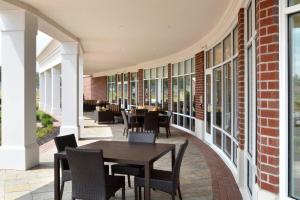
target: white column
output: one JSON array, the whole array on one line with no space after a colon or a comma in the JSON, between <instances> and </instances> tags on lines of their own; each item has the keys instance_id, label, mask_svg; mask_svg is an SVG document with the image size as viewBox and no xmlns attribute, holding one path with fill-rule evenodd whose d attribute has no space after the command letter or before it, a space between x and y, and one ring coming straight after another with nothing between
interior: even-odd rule
<instances>
[{"instance_id":1,"label":"white column","mask_svg":"<svg viewBox=\"0 0 300 200\"><path fill-rule=\"evenodd\" d=\"M82 132L84 127L84 123L83 110L83 63L84 65L83 55L80 55L79 60L79 120L80 132ZM80 139L80 134L79 137Z\"/></svg>"},{"instance_id":2,"label":"white column","mask_svg":"<svg viewBox=\"0 0 300 200\"><path fill-rule=\"evenodd\" d=\"M52 77L51 84L52 82L51 90L52 88L51 94L52 92L51 99L51 114L55 116L55 115L59 115L61 114L60 103L60 68L59 66L56 66L51 68L51 79Z\"/></svg>"},{"instance_id":3,"label":"white column","mask_svg":"<svg viewBox=\"0 0 300 200\"><path fill-rule=\"evenodd\" d=\"M45 109L44 109L47 113L51 113L52 97L52 85L51 70L47 70L46 72L45 70Z\"/></svg>"},{"instance_id":4,"label":"white column","mask_svg":"<svg viewBox=\"0 0 300 200\"><path fill-rule=\"evenodd\" d=\"M77 42L66 42L62 44L62 63L61 67L62 75L62 125L60 130L60 134L62 135L71 134L75 134L78 138L80 129L79 128L79 95L78 97L79 89L79 46Z\"/></svg>"},{"instance_id":5,"label":"white column","mask_svg":"<svg viewBox=\"0 0 300 200\"><path fill-rule=\"evenodd\" d=\"M44 106L45 101L44 97L45 91L45 78L44 73L40 73L39 76L39 100L40 98L39 103L39 108L40 110L44 110L44 108L45 104Z\"/></svg>"},{"instance_id":6,"label":"white column","mask_svg":"<svg viewBox=\"0 0 300 200\"><path fill-rule=\"evenodd\" d=\"M31 168L39 163L39 148L36 142L35 132L36 130L36 118L35 114L36 98L35 78L36 74L36 46L37 20L34 16L23 10L4 10L0 12L0 23L2 34L2 95L2 145L0 148L0 169L12 169L25 170Z\"/></svg>"}]
</instances>

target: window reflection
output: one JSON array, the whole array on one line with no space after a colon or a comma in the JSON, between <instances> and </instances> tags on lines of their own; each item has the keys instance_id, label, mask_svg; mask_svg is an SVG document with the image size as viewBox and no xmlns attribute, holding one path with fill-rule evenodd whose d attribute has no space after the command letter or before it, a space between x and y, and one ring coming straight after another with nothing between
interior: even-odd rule
<instances>
[{"instance_id":1,"label":"window reflection","mask_svg":"<svg viewBox=\"0 0 300 200\"><path fill-rule=\"evenodd\" d=\"M290 60L289 64L290 86L289 90L290 94L289 99L290 113L290 126L289 130L290 138L290 142L289 146L290 150L289 160L290 170L290 185L289 189L290 195L296 198L300 198L300 145L300 55L300 13L289 16L291 17L289 19L290 28L289 33L290 37L289 50L289 56ZM299 1L289 1L292 3L299 3Z\"/></svg>"},{"instance_id":2,"label":"window reflection","mask_svg":"<svg viewBox=\"0 0 300 200\"><path fill-rule=\"evenodd\" d=\"M217 126L221 128L222 126L222 88L222 69L219 67L214 70L214 94L215 98L214 103L214 124Z\"/></svg>"}]
</instances>

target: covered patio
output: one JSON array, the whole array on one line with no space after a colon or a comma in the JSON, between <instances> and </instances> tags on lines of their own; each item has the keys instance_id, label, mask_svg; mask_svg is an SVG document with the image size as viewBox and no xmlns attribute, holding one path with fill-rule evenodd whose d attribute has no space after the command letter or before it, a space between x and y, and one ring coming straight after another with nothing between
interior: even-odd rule
<instances>
[{"instance_id":1,"label":"covered patio","mask_svg":"<svg viewBox=\"0 0 300 200\"><path fill-rule=\"evenodd\" d=\"M80 192L88 196L98 192L95 185L101 185L102 197L121 199L125 191L126 199L135 199L138 189L144 187L144 199L181 199L181 188L183 199L244 200L283 200L300 199L300 119L300 59L299 55L300 0L153 0L149 1L131 0L122 1L116 0L64 0L60 1L42 0L0 0L0 64L1 68L0 171L0 200L13 199L60 199L60 177L68 181L63 194L63 199L78 198ZM117 178L112 169L113 164L139 171L131 176L133 187L129 187L127 180L128 172ZM83 170L86 158L94 168ZM72 152L83 157L72 162ZM56 142L60 138L69 138L60 145ZM139 145L132 137L142 137ZM85 173L74 170L75 165ZM91 190L81 189L89 185ZM166 176L158 176L159 172Z\"/></svg>"}]
</instances>

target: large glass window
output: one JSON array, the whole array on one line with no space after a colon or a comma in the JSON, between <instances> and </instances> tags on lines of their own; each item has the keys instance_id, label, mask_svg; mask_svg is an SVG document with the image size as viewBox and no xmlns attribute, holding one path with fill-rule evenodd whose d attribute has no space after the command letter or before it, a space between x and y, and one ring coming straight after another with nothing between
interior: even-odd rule
<instances>
[{"instance_id":1,"label":"large glass window","mask_svg":"<svg viewBox=\"0 0 300 200\"><path fill-rule=\"evenodd\" d=\"M195 94L195 61L193 57L192 59L173 64L172 75L172 106L174 114L173 117L173 124L180 126L192 131L195 131L195 100L194 102Z\"/></svg>"},{"instance_id":2,"label":"large glass window","mask_svg":"<svg viewBox=\"0 0 300 200\"><path fill-rule=\"evenodd\" d=\"M238 27L236 27L233 32L233 55L237 54L238 52Z\"/></svg>"},{"instance_id":3,"label":"large glass window","mask_svg":"<svg viewBox=\"0 0 300 200\"><path fill-rule=\"evenodd\" d=\"M289 160L289 178L290 176L289 185L289 195L295 198L300 199L300 144L300 12L289 16L289 64L289 111ZM289 1L295 3L299 3L300 1Z\"/></svg>"},{"instance_id":4,"label":"large glass window","mask_svg":"<svg viewBox=\"0 0 300 200\"><path fill-rule=\"evenodd\" d=\"M129 104L133 105L136 105L137 103L137 98L138 84L137 73L135 72L133 73L131 73L130 82L130 93L131 103Z\"/></svg>"},{"instance_id":5,"label":"large glass window","mask_svg":"<svg viewBox=\"0 0 300 200\"><path fill-rule=\"evenodd\" d=\"M214 66L219 64L221 63L223 59L222 58L222 45L221 43L219 44L213 48L213 60L214 62L213 61Z\"/></svg>"},{"instance_id":6,"label":"large glass window","mask_svg":"<svg viewBox=\"0 0 300 200\"><path fill-rule=\"evenodd\" d=\"M128 73L125 73L123 76L123 103L124 107L126 107L128 102L127 103L128 97Z\"/></svg>"},{"instance_id":7,"label":"large glass window","mask_svg":"<svg viewBox=\"0 0 300 200\"><path fill-rule=\"evenodd\" d=\"M255 27L256 29L254 18L255 20L255 9L256 1L252 0L247 9L247 25L246 23L247 31L246 55L247 77L246 85L247 87L247 133L246 137L247 151L246 155L247 161L247 177L248 194L252 195L253 186L254 186L256 178L256 154L255 156L256 150L256 123L257 119L256 112L256 72L257 74L256 67L256 34Z\"/></svg>"},{"instance_id":8,"label":"large glass window","mask_svg":"<svg viewBox=\"0 0 300 200\"><path fill-rule=\"evenodd\" d=\"M123 95L122 97L123 91L122 85L123 79L123 78L121 74L118 74L117 77L117 94L118 104L120 99L122 105L122 101Z\"/></svg>"},{"instance_id":9,"label":"large glass window","mask_svg":"<svg viewBox=\"0 0 300 200\"><path fill-rule=\"evenodd\" d=\"M116 81L116 75L111 75L113 76L108 76L107 87L107 91L108 101L111 103L117 103L117 90L116 86L117 88Z\"/></svg>"},{"instance_id":10,"label":"large glass window","mask_svg":"<svg viewBox=\"0 0 300 200\"><path fill-rule=\"evenodd\" d=\"M231 58L232 50L231 35L229 35L228 37L227 35L227 39L226 37L223 44L223 47L224 51L223 49L224 55L224 61L225 61Z\"/></svg>"},{"instance_id":11,"label":"large glass window","mask_svg":"<svg viewBox=\"0 0 300 200\"><path fill-rule=\"evenodd\" d=\"M211 94L211 74L207 74L206 77L206 132L209 134L211 134L211 121L212 111Z\"/></svg>"},{"instance_id":12,"label":"large glass window","mask_svg":"<svg viewBox=\"0 0 300 200\"><path fill-rule=\"evenodd\" d=\"M214 69L214 95L214 111L214 125L218 126L220 129L222 126L222 93L223 89L222 82L222 69L221 67Z\"/></svg>"},{"instance_id":13,"label":"large glass window","mask_svg":"<svg viewBox=\"0 0 300 200\"><path fill-rule=\"evenodd\" d=\"M208 68L212 67L213 63L213 50L212 49L206 52L206 68Z\"/></svg>"},{"instance_id":14,"label":"large glass window","mask_svg":"<svg viewBox=\"0 0 300 200\"><path fill-rule=\"evenodd\" d=\"M237 59L238 53L237 26L221 42L207 51L206 56L206 64L209 65L210 56L209 52L213 51L213 65L205 70L206 76L205 80L206 88L206 102L205 106L206 120L205 124L206 130L206 134L211 135L213 144L221 150L232 162L234 166L237 166L237 155L238 141L237 137L238 133L237 120L237 87L238 83L236 78L237 74Z\"/></svg>"},{"instance_id":15,"label":"large glass window","mask_svg":"<svg viewBox=\"0 0 300 200\"><path fill-rule=\"evenodd\" d=\"M295 5L300 4L300 0L288 0L288 5L291 6Z\"/></svg>"},{"instance_id":16,"label":"large glass window","mask_svg":"<svg viewBox=\"0 0 300 200\"><path fill-rule=\"evenodd\" d=\"M160 108L164 110L168 110L168 81L167 66L162 66L164 67L153 68L144 70L144 105L158 106Z\"/></svg>"},{"instance_id":17,"label":"large glass window","mask_svg":"<svg viewBox=\"0 0 300 200\"><path fill-rule=\"evenodd\" d=\"M232 114L232 110L231 103L232 105L231 96L232 92L231 89L232 85L231 80L231 63L227 63L229 64L224 65L224 96L225 100L224 109L224 129L227 133L231 134L231 122L232 124L231 118Z\"/></svg>"}]
</instances>

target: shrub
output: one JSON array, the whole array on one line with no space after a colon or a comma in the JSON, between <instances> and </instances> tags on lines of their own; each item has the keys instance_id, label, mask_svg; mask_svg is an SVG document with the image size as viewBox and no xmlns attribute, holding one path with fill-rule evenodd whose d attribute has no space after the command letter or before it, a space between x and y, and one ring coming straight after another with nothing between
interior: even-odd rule
<instances>
[{"instance_id":1,"label":"shrub","mask_svg":"<svg viewBox=\"0 0 300 200\"><path fill-rule=\"evenodd\" d=\"M44 113L41 111L36 111L36 119L37 121L41 121L41 119Z\"/></svg>"},{"instance_id":2,"label":"shrub","mask_svg":"<svg viewBox=\"0 0 300 200\"><path fill-rule=\"evenodd\" d=\"M51 117L42 117L41 122L41 123L43 127L47 127L51 126L52 128L53 124L53 118Z\"/></svg>"},{"instance_id":3,"label":"shrub","mask_svg":"<svg viewBox=\"0 0 300 200\"><path fill-rule=\"evenodd\" d=\"M51 133L54 129L54 128L53 126L49 126L47 127L42 127L37 129L36 134L37 138L42 138L46 136Z\"/></svg>"}]
</instances>

